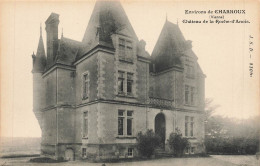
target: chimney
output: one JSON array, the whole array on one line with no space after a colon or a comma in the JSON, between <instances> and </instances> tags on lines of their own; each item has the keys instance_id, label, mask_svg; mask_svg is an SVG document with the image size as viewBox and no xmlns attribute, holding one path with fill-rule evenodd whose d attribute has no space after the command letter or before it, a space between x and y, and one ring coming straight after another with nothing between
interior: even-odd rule
<instances>
[{"instance_id":1,"label":"chimney","mask_svg":"<svg viewBox=\"0 0 260 166\"><path fill-rule=\"evenodd\" d=\"M53 66L54 62L58 47L58 29L59 19L59 15L55 13L51 13L51 14L48 18L45 23L46 24L47 42L47 67Z\"/></svg>"}]
</instances>

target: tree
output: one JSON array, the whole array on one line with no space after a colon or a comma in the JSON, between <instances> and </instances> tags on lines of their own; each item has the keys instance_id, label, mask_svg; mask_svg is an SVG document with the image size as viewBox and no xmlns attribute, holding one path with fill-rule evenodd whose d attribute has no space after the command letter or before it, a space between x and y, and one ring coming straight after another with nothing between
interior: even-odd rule
<instances>
[{"instance_id":1,"label":"tree","mask_svg":"<svg viewBox=\"0 0 260 166\"><path fill-rule=\"evenodd\" d=\"M183 138L181 133L179 129L177 127L176 129L176 133L171 133L168 140L167 139L170 148L176 156L182 156L185 148L189 146L189 142L187 138Z\"/></svg>"},{"instance_id":2,"label":"tree","mask_svg":"<svg viewBox=\"0 0 260 166\"><path fill-rule=\"evenodd\" d=\"M207 98L205 101L205 122L204 120L205 126L205 132L206 138L209 137L218 137L219 133L220 134L223 127L223 125L218 121L220 120L219 117L213 115L218 107L220 106L218 105L212 105L213 101L213 99Z\"/></svg>"},{"instance_id":3,"label":"tree","mask_svg":"<svg viewBox=\"0 0 260 166\"><path fill-rule=\"evenodd\" d=\"M145 134L144 134L141 132L138 133L137 138L137 149L140 155L146 157L150 157L154 154L155 148L157 148L159 146L160 142L160 137L156 135L153 131L154 130L147 130Z\"/></svg>"},{"instance_id":4,"label":"tree","mask_svg":"<svg viewBox=\"0 0 260 166\"><path fill-rule=\"evenodd\" d=\"M246 119L240 119L224 117L217 115L213 115L215 111L219 106L217 105L212 105L213 99L206 99L205 104L205 143L207 152L215 154L255 154L259 147L259 136L260 132L259 123L259 117L250 118Z\"/></svg>"}]
</instances>

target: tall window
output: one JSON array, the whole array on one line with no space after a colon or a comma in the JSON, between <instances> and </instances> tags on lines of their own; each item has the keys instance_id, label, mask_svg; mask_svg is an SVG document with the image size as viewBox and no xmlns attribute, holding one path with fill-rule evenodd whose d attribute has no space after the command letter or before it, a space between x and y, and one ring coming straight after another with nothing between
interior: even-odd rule
<instances>
[{"instance_id":1,"label":"tall window","mask_svg":"<svg viewBox=\"0 0 260 166\"><path fill-rule=\"evenodd\" d=\"M187 116L185 116L185 136L188 136L188 131L189 117Z\"/></svg>"},{"instance_id":2,"label":"tall window","mask_svg":"<svg viewBox=\"0 0 260 166\"><path fill-rule=\"evenodd\" d=\"M86 148L82 148L82 156L83 158L87 157Z\"/></svg>"},{"instance_id":3,"label":"tall window","mask_svg":"<svg viewBox=\"0 0 260 166\"><path fill-rule=\"evenodd\" d=\"M185 86L185 104L188 105L195 105L195 87L190 86L186 85Z\"/></svg>"},{"instance_id":4,"label":"tall window","mask_svg":"<svg viewBox=\"0 0 260 166\"><path fill-rule=\"evenodd\" d=\"M131 41L120 38L119 39L119 59L122 60L132 62L133 60L133 45Z\"/></svg>"},{"instance_id":5,"label":"tall window","mask_svg":"<svg viewBox=\"0 0 260 166\"><path fill-rule=\"evenodd\" d=\"M187 137L188 136L193 137L194 135L194 117L185 116L185 136Z\"/></svg>"},{"instance_id":6,"label":"tall window","mask_svg":"<svg viewBox=\"0 0 260 166\"><path fill-rule=\"evenodd\" d=\"M128 58L125 60L132 61L133 52L133 48L132 43L131 41L126 41L126 56L127 54L126 58Z\"/></svg>"},{"instance_id":7,"label":"tall window","mask_svg":"<svg viewBox=\"0 0 260 166\"><path fill-rule=\"evenodd\" d=\"M194 89L196 88L192 87L191 88L191 105L194 105Z\"/></svg>"},{"instance_id":8,"label":"tall window","mask_svg":"<svg viewBox=\"0 0 260 166\"><path fill-rule=\"evenodd\" d=\"M185 85L185 104L189 104L189 86L187 85Z\"/></svg>"},{"instance_id":9,"label":"tall window","mask_svg":"<svg viewBox=\"0 0 260 166\"><path fill-rule=\"evenodd\" d=\"M118 76L119 74L118 79L118 93L123 93L124 91L124 72L120 71L118 71Z\"/></svg>"},{"instance_id":10,"label":"tall window","mask_svg":"<svg viewBox=\"0 0 260 166\"><path fill-rule=\"evenodd\" d=\"M193 128L194 126L193 117L190 117L190 136L193 137Z\"/></svg>"},{"instance_id":11,"label":"tall window","mask_svg":"<svg viewBox=\"0 0 260 166\"><path fill-rule=\"evenodd\" d=\"M118 113L118 135L123 135L124 133L124 111L123 110L119 110Z\"/></svg>"},{"instance_id":12,"label":"tall window","mask_svg":"<svg viewBox=\"0 0 260 166\"><path fill-rule=\"evenodd\" d=\"M133 94L133 73L126 72L120 71L118 71L118 94L123 95L128 95L132 96Z\"/></svg>"},{"instance_id":13,"label":"tall window","mask_svg":"<svg viewBox=\"0 0 260 166\"><path fill-rule=\"evenodd\" d=\"M133 111L118 110L118 135L123 135L132 136L133 132L132 133L133 129ZM126 118L126 122L125 120Z\"/></svg>"},{"instance_id":14,"label":"tall window","mask_svg":"<svg viewBox=\"0 0 260 166\"><path fill-rule=\"evenodd\" d=\"M83 99L89 98L88 97L88 87L89 85L88 74L84 74L83 77Z\"/></svg>"},{"instance_id":15,"label":"tall window","mask_svg":"<svg viewBox=\"0 0 260 166\"><path fill-rule=\"evenodd\" d=\"M132 121L133 117L132 116L133 112L131 111L127 111L127 135L132 135Z\"/></svg>"},{"instance_id":16,"label":"tall window","mask_svg":"<svg viewBox=\"0 0 260 166\"><path fill-rule=\"evenodd\" d=\"M127 73L127 94L129 94L127 95L132 94L132 90L133 78L133 74L131 73Z\"/></svg>"},{"instance_id":17,"label":"tall window","mask_svg":"<svg viewBox=\"0 0 260 166\"><path fill-rule=\"evenodd\" d=\"M88 112L87 111L83 113L83 137L87 137L88 135Z\"/></svg>"}]
</instances>

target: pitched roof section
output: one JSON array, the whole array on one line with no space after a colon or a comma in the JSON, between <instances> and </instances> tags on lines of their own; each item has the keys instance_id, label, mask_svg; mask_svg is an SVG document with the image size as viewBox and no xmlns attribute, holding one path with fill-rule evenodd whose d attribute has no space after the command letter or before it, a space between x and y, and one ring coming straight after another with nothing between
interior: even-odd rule
<instances>
[{"instance_id":1,"label":"pitched roof section","mask_svg":"<svg viewBox=\"0 0 260 166\"><path fill-rule=\"evenodd\" d=\"M79 48L81 44L80 42L70 39L66 38L62 36L60 40L59 41L59 45L56 58L56 63L59 63L67 65L72 65L74 61L75 63L77 53Z\"/></svg>"},{"instance_id":2,"label":"pitched roof section","mask_svg":"<svg viewBox=\"0 0 260 166\"><path fill-rule=\"evenodd\" d=\"M152 62L155 66L155 71L153 72L159 72L169 68L173 66L177 66L181 67L182 66L181 62L180 57L183 53L185 51L190 48L191 48L190 42L186 41L178 25L176 25L166 20L166 21L161 32L153 51L151 56L152 60Z\"/></svg>"},{"instance_id":3,"label":"pitched roof section","mask_svg":"<svg viewBox=\"0 0 260 166\"><path fill-rule=\"evenodd\" d=\"M44 47L42 36L42 29L40 26L40 36L37 50L36 55L35 57L34 53L32 57L33 59L33 68L32 72L44 72L46 65L46 59Z\"/></svg>"},{"instance_id":4,"label":"pitched roof section","mask_svg":"<svg viewBox=\"0 0 260 166\"><path fill-rule=\"evenodd\" d=\"M84 49L83 54L85 53L97 45L101 45L107 47L114 48L113 45L111 37L112 34L122 34L130 37L136 40L138 39L132 27L124 10L119 1L97 1L96 3L89 22L82 41Z\"/></svg>"}]
</instances>

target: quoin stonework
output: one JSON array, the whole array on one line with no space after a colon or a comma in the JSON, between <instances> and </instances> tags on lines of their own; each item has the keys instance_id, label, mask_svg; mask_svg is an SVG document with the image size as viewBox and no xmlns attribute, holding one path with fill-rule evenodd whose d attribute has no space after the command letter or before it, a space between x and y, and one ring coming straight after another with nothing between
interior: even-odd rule
<instances>
[{"instance_id":1,"label":"quoin stonework","mask_svg":"<svg viewBox=\"0 0 260 166\"><path fill-rule=\"evenodd\" d=\"M178 128L184 137L189 138L190 146L186 149L186 153L204 153L204 83L205 77L197 61L197 57L192 50L191 41L185 40L179 26L166 20L157 42L151 55L145 50L146 41L138 39L120 2L104 1L97 1L93 11L82 41L75 41L58 34L59 15L54 13L50 14L45 23L47 37L45 53L43 38L41 33L36 55L32 54L33 64L32 74L33 78L33 110L42 131L41 154L58 158L62 157L68 160L83 159L87 158L94 159L130 158L139 156L136 147L136 136L140 131L144 132L150 128L161 137L164 150L167 151L167 140L170 134Z\"/></svg>"}]
</instances>

